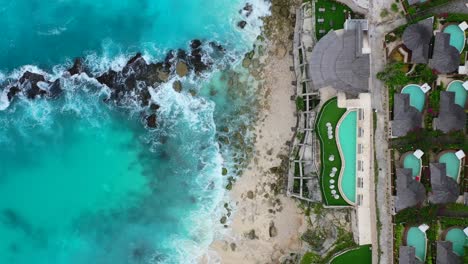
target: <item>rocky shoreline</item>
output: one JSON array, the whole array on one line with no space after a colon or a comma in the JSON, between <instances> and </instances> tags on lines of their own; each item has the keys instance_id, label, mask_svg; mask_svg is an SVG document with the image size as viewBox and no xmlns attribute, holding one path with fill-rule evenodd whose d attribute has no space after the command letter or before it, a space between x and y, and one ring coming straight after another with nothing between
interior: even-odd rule
<instances>
[{"instance_id":1,"label":"rocky shoreline","mask_svg":"<svg viewBox=\"0 0 468 264\"><path fill-rule=\"evenodd\" d=\"M212 57L222 57L225 53L224 47L214 42L209 42L208 45L213 50L213 54L208 54L202 47L202 43L199 39L191 40L189 53L184 50L170 51L162 62L148 63L143 57L141 53L138 53L127 61L126 65L121 70L117 71L111 69L97 76L93 76L88 69L83 59L79 58L75 59L73 65L63 73L61 77L54 80L48 80L47 74L37 73L29 71L25 71L18 80L9 79L3 86L9 103L13 103L16 97L23 96L29 100L33 100L41 98L46 99L56 99L60 97L63 92L63 79L70 78L77 75L84 74L110 89L110 93L109 97L104 99L105 102L114 104L118 106L123 106L129 98L137 101L144 110L142 114L145 125L149 128L157 128L157 119L156 112L160 106L151 102L151 96L149 87L157 87L166 82L173 76L184 77L193 72L196 76L210 69L213 64ZM182 85L180 81L175 81L173 87L178 92L182 92Z\"/></svg>"}]
</instances>

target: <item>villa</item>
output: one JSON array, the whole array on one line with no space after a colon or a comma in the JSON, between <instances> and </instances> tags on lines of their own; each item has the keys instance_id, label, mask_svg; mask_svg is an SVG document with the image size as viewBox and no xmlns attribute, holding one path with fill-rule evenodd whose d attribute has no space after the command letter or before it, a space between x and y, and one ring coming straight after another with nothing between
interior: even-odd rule
<instances>
[{"instance_id":1,"label":"villa","mask_svg":"<svg viewBox=\"0 0 468 264\"><path fill-rule=\"evenodd\" d=\"M396 190L397 194L395 198L395 211L398 212L404 209L415 206L425 201L426 195L426 191L423 185L418 181L413 178L411 169L403 168L397 168L396 171Z\"/></svg>"},{"instance_id":2,"label":"villa","mask_svg":"<svg viewBox=\"0 0 468 264\"><path fill-rule=\"evenodd\" d=\"M442 91L440 94L440 106L439 117L434 119L434 127L437 129L442 131L446 133L457 130L463 130L465 127L466 114L463 108L455 102L455 98L456 94L454 92L450 92Z\"/></svg>"},{"instance_id":3,"label":"villa","mask_svg":"<svg viewBox=\"0 0 468 264\"><path fill-rule=\"evenodd\" d=\"M458 256L454 253L453 248L452 242L446 241L437 241L437 252L436 263L439 264L461 264L462 262L459 256Z\"/></svg>"},{"instance_id":4,"label":"villa","mask_svg":"<svg viewBox=\"0 0 468 264\"><path fill-rule=\"evenodd\" d=\"M416 108L410 105L410 94L396 93L394 96L394 107L393 113L394 117L391 123L392 132L392 136L397 137L405 136L409 132L416 129L421 127L422 121L422 112Z\"/></svg>"},{"instance_id":5,"label":"villa","mask_svg":"<svg viewBox=\"0 0 468 264\"><path fill-rule=\"evenodd\" d=\"M459 188L457 182L447 175L446 170L446 163L430 163L431 183L432 191L429 195L429 202L436 204L442 204L453 203L458 199L459 195Z\"/></svg>"}]
</instances>

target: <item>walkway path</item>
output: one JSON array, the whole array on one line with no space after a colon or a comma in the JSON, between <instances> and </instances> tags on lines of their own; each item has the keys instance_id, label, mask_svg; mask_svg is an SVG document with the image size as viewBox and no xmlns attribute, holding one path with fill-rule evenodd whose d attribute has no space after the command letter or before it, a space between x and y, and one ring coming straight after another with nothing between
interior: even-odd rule
<instances>
[{"instance_id":1,"label":"walkway path","mask_svg":"<svg viewBox=\"0 0 468 264\"><path fill-rule=\"evenodd\" d=\"M378 176L376 184L377 193L376 200L376 205L378 209L378 215L380 222L380 226L379 249L381 253L380 258L380 264L393 264L393 233L391 213L391 185L388 168L388 152L387 129L388 119L387 102L388 102L386 89L381 81L376 78L376 74L384 68L385 64L385 51L383 47L384 38L387 33L400 26L406 23L406 19L403 18L394 20L389 23L381 23L379 15L382 7L380 0L370 0L370 22L369 27L370 39L370 43L372 51L371 56L371 76L370 83L373 107L377 112L377 125L374 137L375 141L375 147L376 159L374 163L378 170Z\"/></svg>"}]
</instances>

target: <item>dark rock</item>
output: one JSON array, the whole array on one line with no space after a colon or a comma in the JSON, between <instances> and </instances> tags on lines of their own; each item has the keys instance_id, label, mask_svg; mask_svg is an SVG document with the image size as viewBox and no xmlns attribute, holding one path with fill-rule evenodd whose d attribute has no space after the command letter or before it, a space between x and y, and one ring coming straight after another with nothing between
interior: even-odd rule
<instances>
[{"instance_id":1,"label":"dark rock","mask_svg":"<svg viewBox=\"0 0 468 264\"><path fill-rule=\"evenodd\" d=\"M61 94L63 91L61 87L61 83L60 79L56 79L51 85L49 89L49 97L52 98L58 98Z\"/></svg>"},{"instance_id":2,"label":"dark rock","mask_svg":"<svg viewBox=\"0 0 468 264\"><path fill-rule=\"evenodd\" d=\"M129 60L122 70L122 74L125 76L129 76L131 75L135 76L135 79L143 79L146 74L148 70L148 66L141 53L137 53L136 55Z\"/></svg>"},{"instance_id":3,"label":"dark rock","mask_svg":"<svg viewBox=\"0 0 468 264\"><path fill-rule=\"evenodd\" d=\"M243 9L243 11L246 11L245 15L248 17L252 14L253 10L253 5L249 3L246 3L246 4Z\"/></svg>"},{"instance_id":4,"label":"dark rock","mask_svg":"<svg viewBox=\"0 0 468 264\"><path fill-rule=\"evenodd\" d=\"M202 43L200 40L196 39L194 40L192 40L190 45L191 49L197 49L201 47Z\"/></svg>"},{"instance_id":5,"label":"dark rock","mask_svg":"<svg viewBox=\"0 0 468 264\"><path fill-rule=\"evenodd\" d=\"M238 27L242 29L244 29L247 24L247 22L245 21L239 21L237 24Z\"/></svg>"},{"instance_id":6,"label":"dark rock","mask_svg":"<svg viewBox=\"0 0 468 264\"><path fill-rule=\"evenodd\" d=\"M272 237L276 237L278 234L277 228L275 227L274 222L271 222L269 228L269 236Z\"/></svg>"},{"instance_id":7,"label":"dark rock","mask_svg":"<svg viewBox=\"0 0 468 264\"><path fill-rule=\"evenodd\" d=\"M247 193L247 198L252 199L254 198L254 194L253 191L249 190Z\"/></svg>"},{"instance_id":8,"label":"dark rock","mask_svg":"<svg viewBox=\"0 0 468 264\"><path fill-rule=\"evenodd\" d=\"M80 74L83 72L85 72L85 68L83 64L83 60L80 58L76 58L73 65L70 69L66 70L70 73L71 76L75 75Z\"/></svg>"},{"instance_id":9,"label":"dark rock","mask_svg":"<svg viewBox=\"0 0 468 264\"><path fill-rule=\"evenodd\" d=\"M144 89L138 94L138 98L140 102L140 104L143 108L144 107L148 106L150 104L151 96L151 95L148 89ZM159 108L159 105L156 106Z\"/></svg>"},{"instance_id":10,"label":"dark rock","mask_svg":"<svg viewBox=\"0 0 468 264\"><path fill-rule=\"evenodd\" d=\"M254 229L253 229L245 235L247 236L247 237L252 240L257 239L259 238L257 237Z\"/></svg>"},{"instance_id":11,"label":"dark rock","mask_svg":"<svg viewBox=\"0 0 468 264\"><path fill-rule=\"evenodd\" d=\"M223 216L222 218L221 216L220 223L224 225L227 221L227 217L225 216Z\"/></svg>"},{"instance_id":12,"label":"dark rock","mask_svg":"<svg viewBox=\"0 0 468 264\"><path fill-rule=\"evenodd\" d=\"M150 109L153 111L155 111L159 109L161 107L157 104L153 103L150 104Z\"/></svg>"},{"instance_id":13,"label":"dark rock","mask_svg":"<svg viewBox=\"0 0 468 264\"><path fill-rule=\"evenodd\" d=\"M22 90L26 90L26 95L28 99L33 99L39 96L43 96L47 94L47 91L41 89L38 85L39 82L45 82L45 79L43 75L26 71L19 80L20 86L24 89Z\"/></svg>"},{"instance_id":14,"label":"dark rock","mask_svg":"<svg viewBox=\"0 0 468 264\"><path fill-rule=\"evenodd\" d=\"M180 93L182 90L182 83L179 81L175 81L173 84L173 88L175 91Z\"/></svg>"},{"instance_id":15,"label":"dark rock","mask_svg":"<svg viewBox=\"0 0 468 264\"><path fill-rule=\"evenodd\" d=\"M12 87L11 86L7 94L7 96L9 101L13 101L11 100L22 90L15 86Z\"/></svg>"},{"instance_id":16,"label":"dark rock","mask_svg":"<svg viewBox=\"0 0 468 264\"><path fill-rule=\"evenodd\" d=\"M218 51L223 52L225 51L224 47L222 45L215 42L209 42L209 44L213 49Z\"/></svg>"},{"instance_id":17,"label":"dark rock","mask_svg":"<svg viewBox=\"0 0 468 264\"><path fill-rule=\"evenodd\" d=\"M181 61L179 61L176 66L176 72L178 76L183 77L187 75L188 73L188 69L189 71L187 64L185 62Z\"/></svg>"},{"instance_id":18,"label":"dark rock","mask_svg":"<svg viewBox=\"0 0 468 264\"><path fill-rule=\"evenodd\" d=\"M232 251L235 251L236 249L236 244L234 243L230 243L230 247Z\"/></svg>"},{"instance_id":19,"label":"dark rock","mask_svg":"<svg viewBox=\"0 0 468 264\"><path fill-rule=\"evenodd\" d=\"M110 88L114 88L115 82L116 84L118 74L117 72L113 70L109 70L109 71L96 78L96 79L98 82L107 86Z\"/></svg>"},{"instance_id":20,"label":"dark rock","mask_svg":"<svg viewBox=\"0 0 468 264\"><path fill-rule=\"evenodd\" d=\"M146 117L146 123L149 128L156 128L157 126L157 119L156 114L152 114Z\"/></svg>"}]
</instances>

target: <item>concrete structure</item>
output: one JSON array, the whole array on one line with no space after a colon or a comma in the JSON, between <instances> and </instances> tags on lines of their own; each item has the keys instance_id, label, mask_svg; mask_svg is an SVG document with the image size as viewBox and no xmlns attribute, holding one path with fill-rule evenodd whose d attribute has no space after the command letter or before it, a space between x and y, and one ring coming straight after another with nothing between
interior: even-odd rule
<instances>
[{"instance_id":1,"label":"concrete structure","mask_svg":"<svg viewBox=\"0 0 468 264\"><path fill-rule=\"evenodd\" d=\"M426 195L426 191L424 187L420 182L415 180L412 176L412 170L405 168L396 168L396 188L395 207L395 211L398 212L404 209L415 206L425 201Z\"/></svg>"},{"instance_id":2,"label":"concrete structure","mask_svg":"<svg viewBox=\"0 0 468 264\"><path fill-rule=\"evenodd\" d=\"M428 63L429 58L429 54L430 44L433 34L433 23L434 19L432 17L421 21L415 24L408 26L405 30L402 37L403 43L411 52L411 63Z\"/></svg>"},{"instance_id":3,"label":"concrete structure","mask_svg":"<svg viewBox=\"0 0 468 264\"><path fill-rule=\"evenodd\" d=\"M392 136L397 137L405 136L409 132L417 128L420 128L422 123L422 114L419 110L414 107L410 105L410 95L406 94L396 93L394 96L394 108L393 112L394 118L392 122L391 121Z\"/></svg>"},{"instance_id":4,"label":"concrete structure","mask_svg":"<svg viewBox=\"0 0 468 264\"><path fill-rule=\"evenodd\" d=\"M462 107L455 103L455 92L440 91L440 107L439 114L438 118L434 118L434 128L443 131L445 134L452 131L461 130L465 128L466 115L464 110Z\"/></svg>"},{"instance_id":5,"label":"concrete structure","mask_svg":"<svg viewBox=\"0 0 468 264\"><path fill-rule=\"evenodd\" d=\"M442 204L453 203L458 199L459 195L459 187L456 181L446 175L446 163L430 163L431 182L432 190L429 196L429 202L436 204Z\"/></svg>"},{"instance_id":6,"label":"concrete structure","mask_svg":"<svg viewBox=\"0 0 468 264\"><path fill-rule=\"evenodd\" d=\"M369 55L370 51L367 33L367 20L347 20L344 25L345 29L333 31L333 29L323 37L319 41L314 48L310 61L309 74L316 89L318 89L330 86L337 90L350 95L356 96L360 93L368 91L369 85L370 68L369 63Z\"/></svg>"}]
</instances>

